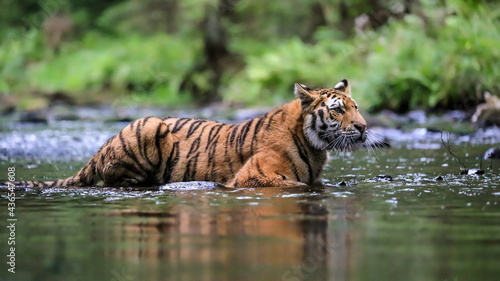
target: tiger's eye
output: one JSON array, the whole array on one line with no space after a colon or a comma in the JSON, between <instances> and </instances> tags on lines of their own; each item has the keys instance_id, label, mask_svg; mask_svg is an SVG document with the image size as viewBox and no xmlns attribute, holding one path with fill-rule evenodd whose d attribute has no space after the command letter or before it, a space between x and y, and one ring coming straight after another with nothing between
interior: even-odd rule
<instances>
[{"instance_id":1,"label":"tiger's eye","mask_svg":"<svg viewBox=\"0 0 500 281\"><path fill-rule=\"evenodd\" d=\"M333 111L338 114L343 114L344 112L344 110L340 107L336 107L332 108Z\"/></svg>"}]
</instances>

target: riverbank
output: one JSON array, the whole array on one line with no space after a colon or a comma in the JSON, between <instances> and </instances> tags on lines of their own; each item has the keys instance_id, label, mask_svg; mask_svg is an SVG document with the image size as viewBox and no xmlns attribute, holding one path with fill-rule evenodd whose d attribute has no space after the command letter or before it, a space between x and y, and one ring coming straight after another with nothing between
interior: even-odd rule
<instances>
[{"instance_id":1,"label":"riverbank","mask_svg":"<svg viewBox=\"0 0 500 281\"><path fill-rule=\"evenodd\" d=\"M222 122L235 123L262 115L271 110L273 106L265 106L244 108L240 105L225 103L212 103L202 107L186 106L181 108L177 107L128 105L107 105L103 104L92 106L70 105L56 105L35 110L16 110L4 111L0 117L0 121L5 122L50 123L57 121L82 121L105 122L127 122L148 116L163 117L182 117L215 120ZM414 110L401 114L388 110L384 110L377 113L362 112L370 127L395 128L406 130L418 128L425 128L431 131L447 131L461 133L470 133L476 131L471 119L475 111L455 110L445 111L437 113L423 110Z\"/></svg>"},{"instance_id":2,"label":"riverbank","mask_svg":"<svg viewBox=\"0 0 500 281\"><path fill-rule=\"evenodd\" d=\"M148 116L166 117L171 116L206 119L229 123L235 123L264 114L271 108L258 108L244 109L228 108L221 104L215 104L204 108L178 109L170 109L162 107L114 107L110 106L88 107L81 107L61 106L37 112L17 112L2 116L0 124L0 160L9 161L34 162L38 163L56 161L60 162L71 161L83 161L94 154L107 139L121 130L129 121ZM441 137L448 138L453 145L461 145L465 144L476 145L480 144L493 145L500 143L500 129L496 127L481 129L474 128L469 120L473 112L451 111L439 115L419 111L411 111L406 114L397 114L388 110L377 114L365 114L371 132L376 135L379 140L394 147L412 149L428 149L433 150L441 147Z\"/></svg>"}]
</instances>

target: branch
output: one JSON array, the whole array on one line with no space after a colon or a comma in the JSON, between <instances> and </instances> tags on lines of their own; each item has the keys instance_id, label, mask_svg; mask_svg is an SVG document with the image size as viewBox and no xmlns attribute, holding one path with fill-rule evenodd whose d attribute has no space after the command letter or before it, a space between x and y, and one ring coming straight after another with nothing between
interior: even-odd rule
<instances>
[{"instance_id":1,"label":"branch","mask_svg":"<svg viewBox=\"0 0 500 281\"><path fill-rule=\"evenodd\" d=\"M461 169L466 171L467 169L466 165L463 163L462 162L458 156L451 150L450 139L450 133L448 133L448 137L447 142L444 141L443 136L443 131L441 131L441 141L443 145L453 157L455 157L461 166Z\"/></svg>"}]
</instances>

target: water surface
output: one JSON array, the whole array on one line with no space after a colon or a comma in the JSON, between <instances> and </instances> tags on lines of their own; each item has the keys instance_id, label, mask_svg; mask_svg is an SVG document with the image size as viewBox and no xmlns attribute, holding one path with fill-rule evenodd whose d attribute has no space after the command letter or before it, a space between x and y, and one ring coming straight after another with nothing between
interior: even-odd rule
<instances>
[{"instance_id":1,"label":"water surface","mask_svg":"<svg viewBox=\"0 0 500 281\"><path fill-rule=\"evenodd\" d=\"M460 165L441 144L439 134L419 130L407 133L388 130L382 132L392 139L393 148L371 153L364 151L340 155L332 155L324 174L325 187L188 190L86 188L76 189L16 189L16 274L9 273L5 261L0 268L0 280L330 280L500 280L500 162L480 161L481 156L488 148L499 145L498 131L487 131L479 135L452 135L453 150L469 168L483 168L485 175L459 175ZM16 167L16 180L50 180L73 175L109 136L117 132L124 124L61 123L50 125L16 125L0 131L0 179L7 179L7 167ZM0 188L1 254L7 262L7 190Z\"/></svg>"}]
</instances>

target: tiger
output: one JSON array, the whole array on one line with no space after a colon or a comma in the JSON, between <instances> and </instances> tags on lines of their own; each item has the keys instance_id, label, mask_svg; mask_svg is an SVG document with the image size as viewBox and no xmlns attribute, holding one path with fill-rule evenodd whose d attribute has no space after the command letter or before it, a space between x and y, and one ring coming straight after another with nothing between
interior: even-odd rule
<instances>
[{"instance_id":1,"label":"tiger","mask_svg":"<svg viewBox=\"0 0 500 281\"><path fill-rule=\"evenodd\" d=\"M100 183L107 187L139 187L160 186L171 183L198 181L214 182L229 188L256 187L284 187L310 185L322 185L321 174L331 151L353 151L361 147L367 138L367 123L358 110L358 105L351 97L351 87L347 80L343 79L332 88L324 88L312 89L303 84L295 83L294 88L295 99L260 116L237 124L229 124L199 119L166 117L168 118L147 117L133 121L106 142L92 158L75 175L68 178L52 181L24 181L14 182L15 186L32 187L91 187Z\"/></svg>"}]
</instances>

